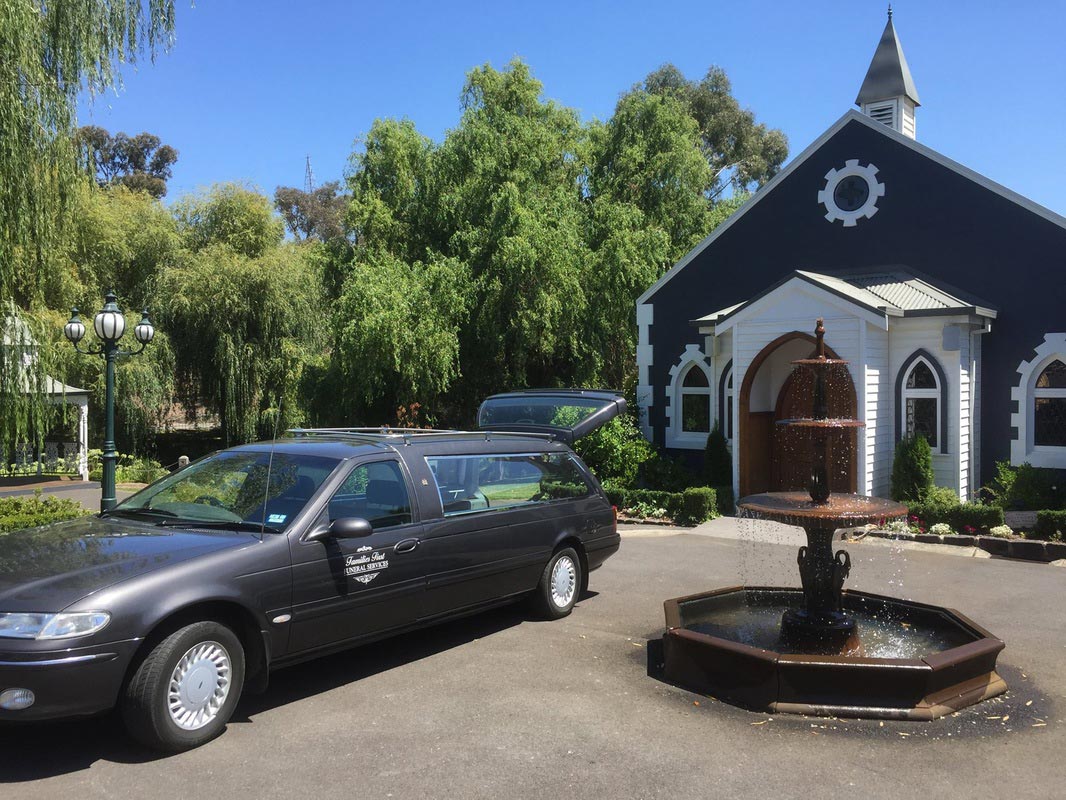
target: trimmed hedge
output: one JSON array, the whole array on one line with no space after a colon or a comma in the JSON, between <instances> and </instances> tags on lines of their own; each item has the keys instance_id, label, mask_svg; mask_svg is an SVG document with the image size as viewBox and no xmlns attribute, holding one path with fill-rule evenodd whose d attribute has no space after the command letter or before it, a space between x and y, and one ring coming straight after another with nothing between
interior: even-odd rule
<instances>
[{"instance_id":1,"label":"trimmed hedge","mask_svg":"<svg viewBox=\"0 0 1066 800\"><path fill-rule=\"evenodd\" d=\"M1042 510L1037 512L1037 521L1033 532L1036 538L1052 541L1060 540L1066 537L1066 510Z\"/></svg>"},{"instance_id":2,"label":"trimmed hedge","mask_svg":"<svg viewBox=\"0 0 1066 800\"><path fill-rule=\"evenodd\" d=\"M82 508L76 501L49 496L35 496L0 497L0 533L4 533L43 525L53 522L79 517L90 513Z\"/></svg>"},{"instance_id":3,"label":"trimmed hedge","mask_svg":"<svg viewBox=\"0 0 1066 800\"><path fill-rule=\"evenodd\" d=\"M679 524L686 525L693 525L715 518L719 513L719 499L716 489L709 487L691 487L682 492L669 492L641 489L623 489L611 486L605 486L605 491L611 503L623 511L639 504L644 504L664 509L669 517Z\"/></svg>"},{"instance_id":4,"label":"trimmed hedge","mask_svg":"<svg viewBox=\"0 0 1066 800\"><path fill-rule=\"evenodd\" d=\"M1004 524L1004 513L1000 507L976 503L947 504L937 503L908 502L909 516L916 517L929 526L939 523L947 523L956 531L962 533L967 527L986 531L994 527Z\"/></svg>"}]
</instances>

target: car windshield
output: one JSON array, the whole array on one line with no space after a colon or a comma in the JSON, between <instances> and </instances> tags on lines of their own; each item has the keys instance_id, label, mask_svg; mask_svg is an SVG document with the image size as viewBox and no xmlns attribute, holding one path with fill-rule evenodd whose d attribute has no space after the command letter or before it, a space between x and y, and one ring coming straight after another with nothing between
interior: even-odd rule
<instances>
[{"instance_id":1,"label":"car windshield","mask_svg":"<svg viewBox=\"0 0 1066 800\"><path fill-rule=\"evenodd\" d=\"M283 531L306 505L325 479L337 466L339 460L318 456L252 451L225 451L205 458L157 482L119 504L109 514L130 514L156 517L170 524L180 521L220 524L231 523L236 527L246 523L262 525L268 530Z\"/></svg>"}]
</instances>

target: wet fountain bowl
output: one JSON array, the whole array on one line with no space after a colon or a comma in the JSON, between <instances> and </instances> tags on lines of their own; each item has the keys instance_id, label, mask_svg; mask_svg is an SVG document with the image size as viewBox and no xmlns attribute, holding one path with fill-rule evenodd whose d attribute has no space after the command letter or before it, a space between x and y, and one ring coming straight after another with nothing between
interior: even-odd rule
<instances>
[{"instance_id":1,"label":"wet fountain bowl","mask_svg":"<svg viewBox=\"0 0 1066 800\"><path fill-rule=\"evenodd\" d=\"M783 614L802 607L803 595L800 589L739 586L665 601L667 631L663 640L664 674L669 681L754 710L844 717L931 720L1002 693L1008 687L995 671L996 658L1005 644L955 610L851 590L842 591L842 608L859 626L866 656L804 654L782 644L779 635Z\"/></svg>"}]
</instances>

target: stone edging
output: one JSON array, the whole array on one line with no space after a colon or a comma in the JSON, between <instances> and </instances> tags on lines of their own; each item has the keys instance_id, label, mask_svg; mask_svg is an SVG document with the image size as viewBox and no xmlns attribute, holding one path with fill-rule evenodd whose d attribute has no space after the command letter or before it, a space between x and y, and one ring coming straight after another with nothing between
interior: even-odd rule
<instances>
[{"instance_id":1,"label":"stone edging","mask_svg":"<svg viewBox=\"0 0 1066 800\"><path fill-rule=\"evenodd\" d=\"M901 533L882 530L870 530L865 534L881 538L932 544L969 547L977 547L995 556L1042 562L1049 562L1066 559L1066 542L1055 542L1040 540L1016 539L979 535L946 535Z\"/></svg>"}]
</instances>

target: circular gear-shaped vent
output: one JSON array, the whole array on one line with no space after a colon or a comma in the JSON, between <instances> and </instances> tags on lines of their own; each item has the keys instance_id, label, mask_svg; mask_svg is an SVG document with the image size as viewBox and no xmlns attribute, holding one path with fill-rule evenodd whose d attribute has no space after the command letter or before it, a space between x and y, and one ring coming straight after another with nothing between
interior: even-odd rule
<instances>
[{"instance_id":1,"label":"circular gear-shaped vent","mask_svg":"<svg viewBox=\"0 0 1066 800\"><path fill-rule=\"evenodd\" d=\"M857 159L848 159L844 167L830 170L825 176L826 184L818 193L818 200L826 209L825 218L831 222L842 221L844 227L854 227L859 219L870 218L878 211L877 203L885 193L885 186L877 180L878 168L872 164L862 166Z\"/></svg>"}]
</instances>

